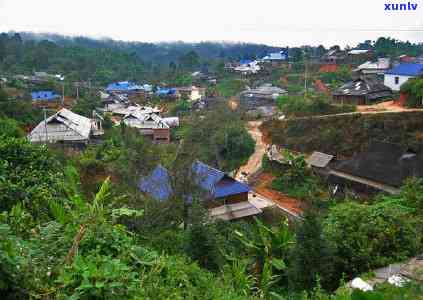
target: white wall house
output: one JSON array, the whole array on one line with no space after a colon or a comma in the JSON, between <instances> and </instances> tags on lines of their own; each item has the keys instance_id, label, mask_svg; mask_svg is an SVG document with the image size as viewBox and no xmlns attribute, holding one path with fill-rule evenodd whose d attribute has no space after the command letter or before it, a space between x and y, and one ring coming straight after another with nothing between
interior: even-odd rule
<instances>
[{"instance_id":1,"label":"white wall house","mask_svg":"<svg viewBox=\"0 0 423 300\"><path fill-rule=\"evenodd\" d=\"M394 91L400 91L401 86L411 78L423 77L423 64L408 63L404 64L401 64L386 72L384 76L384 85L390 87Z\"/></svg>"}]
</instances>

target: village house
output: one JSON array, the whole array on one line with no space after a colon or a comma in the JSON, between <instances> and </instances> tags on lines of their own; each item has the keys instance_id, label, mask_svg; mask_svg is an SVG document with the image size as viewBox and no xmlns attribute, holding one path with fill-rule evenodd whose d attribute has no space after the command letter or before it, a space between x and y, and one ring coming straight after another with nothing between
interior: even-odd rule
<instances>
[{"instance_id":1,"label":"village house","mask_svg":"<svg viewBox=\"0 0 423 300\"><path fill-rule=\"evenodd\" d=\"M35 92L31 92L31 95L32 101L55 101L61 98L61 96L57 94L53 91L37 91Z\"/></svg>"},{"instance_id":2,"label":"village house","mask_svg":"<svg viewBox=\"0 0 423 300\"><path fill-rule=\"evenodd\" d=\"M152 92L152 86L147 84L143 85L138 85L133 82L127 81L122 81L120 82L112 83L107 86L106 91L106 92L110 93L114 92L115 93L134 94L139 93Z\"/></svg>"},{"instance_id":3,"label":"village house","mask_svg":"<svg viewBox=\"0 0 423 300\"><path fill-rule=\"evenodd\" d=\"M192 163L192 182L198 187L201 192L200 200L209 208L209 212L212 218L228 220L232 220L259 214L263 211L247 201L250 189L247 185L238 181L221 171L207 165L199 161ZM140 191L158 201L165 201L171 198L173 194L172 179L172 174L165 168L159 165L154 169L150 175L141 179L139 183L139 187ZM189 205L192 201L192 195L189 195L185 200Z\"/></svg>"},{"instance_id":4,"label":"village house","mask_svg":"<svg viewBox=\"0 0 423 300\"><path fill-rule=\"evenodd\" d=\"M192 87L179 87L175 88L177 95L178 93L178 98L182 99L187 100L190 102L192 102L200 100L204 97L205 97L205 93L206 89L194 86L190 86Z\"/></svg>"},{"instance_id":5,"label":"village house","mask_svg":"<svg viewBox=\"0 0 423 300\"><path fill-rule=\"evenodd\" d=\"M117 110L123 109L129 106L129 101L127 96L123 94L114 93L108 94L101 92L99 92L100 97L103 105L104 106L103 111L106 112L113 112Z\"/></svg>"},{"instance_id":6,"label":"village house","mask_svg":"<svg viewBox=\"0 0 423 300\"><path fill-rule=\"evenodd\" d=\"M242 104L249 108L254 108L259 106L268 105L276 105L276 100L279 96L288 94L288 92L281 88L274 86L270 84L264 84L254 89L249 89L244 91L240 93L240 99Z\"/></svg>"},{"instance_id":7,"label":"village house","mask_svg":"<svg viewBox=\"0 0 423 300\"><path fill-rule=\"evenodd\" d=\"M174 100L179 98L179 94L178 94L176 89L174 88L164 88L158 87L155 93L156 95L157 96L163 99Z\"/></svg>"},{"instance_id":8,"label":"village house","mask_svg":"<svg viewBox=\"0 0 423 300\"><path fill-rule=\"evenodd\" d=\"M144 136L149 138L156 143L170 143L170 128L179 126L179 118L175 117L163 118L160 115L161 109L144 106L135 105L135 106L118 107L107 112L112 113L112 120L115 124L117 126L122 123L129 127L138 129L139 132Z\"/></svg>"},{"instance_id":9,"label":"village house","mask_svg":"<svg viewBox=\"0 0 423 300\"><path fill-rule=\"evenodd\" d=\"M191 76L196 83L205 82L209 83L210 84L217 84L217 77L214 75L210 74L207 72L196 71L191 74Z\"/></svg>"},{"instance_id":10,"label":"village house","mask_svg":"<svg viewBox=\"0 0 423 300\"><path fill-rule=\"evenodd\" d=\"M337 64L345 62L346 58L347 58L347 54L346 52L336 48L330 50L321 57L321 61L324 63Z\"/></svg>"},{"instance_id":11,"label":"village house","mask_svg":"<svg viewBox=\"0 0 423 300\"><path fill-rule=\"evenodd\" d=\"M39 91L35 92L31 92L31 96L32 104L34 107L45 108L56 108L56 109L61 105L63 100L62 96L61 96L57 94L53 91Z\"/></svg>"},{"instance_id":12,"label":"village house","mask_svg":"<svg viewBox=\"0 0 423 300\"><path fill-rule=\"evenodd\" d=\"M123 117L122 121L125 125L129 127L138 129L143 136L151 138L152 141L156 143L170 143L170 126L161 117L154 113L148 114L141 111L136 111L130 113Z\"/></svg>"},{"instance_id":13,"label":"village house","mask_svg":"<svg viewBox=\"0 0 423 300\"><path fill-rule=\"evenodd\" d=\"M347 52L347 62L355 65L364 62L362 61L367 61L371 60L374 54L372 50L370 49L353 49Z\"/></svg>"},{"instance_id":14,"label":"village house","mask_svg":"<svg viewBox=\"0 0 423 300\"><path fill-rule=\"evenodd\" d=\"M31 132L28 136L28 138L31 142L38 143L57 143L79 145L85 145L89 143L91 139L102 135L103 133L100 119L90 119L74 113L67 109L63 108L58 112L39 123Z\"/></svg>"},{"instance_id":15,"label":"village house","mask_svg":"<svg viewBox=\"0 0 423 300\"><path fill-rule=\"evenodd\" d=\"M332 93L333 98L333 102L343 104L367 105L375 102L392 96L392 90L388 87L378 81L377 79L364 77L363 76L355 80L349 82L343 85L337 89Z\"/></svg>"},{"instance_id":16,"label":"village house","mask_svg":"<svg viewBox=\"0 0 423 300\"><path fill-rule=\"evenodd\" d=\"M390 88L395 91L399 91L402 85L410 79L413 78L423 77L423 64L413 63L404 63L398 65L385 73L384 78L384 84Z\"/></svg>"},{"instance_id":17,"label":"village house","mask_svg":"<svg viewBox=\"0 0 423 300\"><path fill-rule=\"evenodd\" d=\"M0 87L4 87L8 81L6 77L0 77Z\"/></svg>"},{"instance_id":18,"label":"village house","mask_svg":"<svg viewBox=\"0 0 423 300\"><path fill-rule=\"evenodd\" d=\"M46 72L34 72L34 75L28 78L27 78L30 82L35 84L42 83L53 80L58 81L64 81L64 76L60 74L50 74Z\"/></svg>"},{"instance_id":19,"label":"village house","mask_svg":"<svg viewBox=\"0 0 423 300\"><path fill-rule=\"evenodd\" d=\"M366 75L371 74L382 75L389 69L391 65L390 60L389 58L378 58L377 61L368 61L358 66L356 70L353 70L359 72L362 74Z\"/></svg>"},{"instance_id":20,"label":"village house","mask_svg":"<svg viewBox=\"0 0 423 300\"><path fill-rule=\"evenodd\" d=\"M412 150L399 145L390 143L373 141L370 144L367 150L354 156L350 159L337 162L331 168L329 182L334 185L353 187L356 191L365 192L383 191L392 194L398 194L406 179L412 177L423 177L423 157L421 153L416 153Z\"/></svg>"},{"instance_id":21,"label":"village house","mask_svg":"<svg viewBox=\"0 0 423 300\"><path fill-rule=\"evenodd\" d=\"M282 50L282 51L271 53L270 53L262 58L260 61L261 62L265 63L269 63L273 66L278 66L284 63L288 62L288 58L289 58L287 50Z\"/></svg>"},{"instance_id":22,"label":"village house","mask_svg":"<svg viewBox=\"0 0 423 300\"><path fill-rule=\"evenodd\" d=\"M261 69L257 61L253 60L245 59L243 60L241 60L238 65L233 68L234 71L245 75L254 74L258 73Z\"/></svg>"}]
</instances>

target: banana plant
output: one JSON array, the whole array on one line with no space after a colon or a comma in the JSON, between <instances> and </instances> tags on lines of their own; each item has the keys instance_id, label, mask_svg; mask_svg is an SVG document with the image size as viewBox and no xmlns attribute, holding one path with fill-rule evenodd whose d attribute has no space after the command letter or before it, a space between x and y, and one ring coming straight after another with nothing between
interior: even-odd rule
<instances>
[{"instance_id":1,"label":"banana plant","mask_svg":"<svg viewBox=\"0 0 423 300\"><path fill-rule=\"evenodd\" d=\"M255 228L255 232L251 240L242 233L236 230L235 232L238 238L248 251L253 267L253 271L258 285L258 289L265 292L266 291L279 280L280 275L286 268L285 259L291 246L294 244L294 234L289 230L288 223L286 219L278 226L273 227L269 227L263 224L259 219L255 218L256 225Z\"/></svg>"}]
</instances>

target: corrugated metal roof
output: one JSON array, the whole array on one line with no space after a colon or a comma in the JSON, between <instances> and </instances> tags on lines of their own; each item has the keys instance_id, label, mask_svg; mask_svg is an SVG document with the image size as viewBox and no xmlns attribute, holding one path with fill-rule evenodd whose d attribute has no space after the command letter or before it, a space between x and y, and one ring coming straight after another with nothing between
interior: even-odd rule
<instances>
[{"instance_id":1,"label":"corrugated metal roof","mask_svg":"<svg viewBox=\"0 0 423 300\"><path fill-rule=\"evenodd\" d=\"M324 153L318 152L313 152L311 156L310 157L306 159L307 165L308 163L311 167L312 166L320 168L325 168L334 157L333 155L329 155Z\"/></svg>"},{"instance_id":2,"label":"corrugated metal roof","mask_svg":"<svg viewBox=\"0 0 423 300\"><path fill-rule=\"evenodd\" d=\"M352 49L354 50L350 50L348 53L348 54L355 55L365 54L371 52L371 50L365 49Z\"/></svg>"},{"instance_id":3,"label":"corrugated metal roof","mask_svg":"<svg viewBox=\"0 0 423 300\"><path fill-rule=\"evenodd\" d=\"M168 95L172 95L176 94L177 90L174 88L158 88L156 92L157 95L161 95L163 96Z\"/></svg>"},{"instance_id":4,"label":"corrugated metal roof","mask_svg":"<svg viewBox=\"0 0 423 300\"><path fill-rule=\"evenodd\" d=\"M194 181L213 198L221 198L242 193L250 192L250 189L247 185L243 184L228 176L223 172L209 166L199 161L195 161L192 166L192 169L195 176ZM150 194L155 198L154 194L159 194L156 190L160 190L163 188L158 188L155 186L162 184L164 190L169 190L170 184L170 178L167 170L160 166L158 166L152 174L144 179L142 179L139 186L141 190ZM147 192L152 190L153 193ZM162 199L158 198L156 199L160 200Z\"/></svg>"},{"instance_id":5,"label":"corrugated metal roof","mask_svg":"<svg viewBox=\"0 0 423 300\"><path fill-rule=\"evenodd\" d=\"M252 63L253 61L254 60L247 59L243 59L241 60L240 60L239 64L242 65L248 65Z\"/></svg>"},{"instance_id":6,"label":"corrugated metal roof","mask_svg":"<svg viewBox=\"0 0 423 300\"><path fill-rule=\"evenodd\" d=\"M333 95L338 96L346 95L349 96L365 96L372 93L381 93L385 96L389 96L392 92L390 88L386 86L377 80L368 78L360 78L353 81L348 82L337 89L333 92Z\"/></svg>"},{"instance_id":7,"label":"corrugated metal roof","mask_svg":"<svg viewBox=\"0 0 423 300\"><path fill-rule=\"evenodd\" d=\"M136 128L148 129L163 128L167 129L171 128L169 126L161 117L154 113L148 114L141 111L136 111L126 115L123 119L124 123L128 126Z\"/></svg>"},{"instance_id":8,"label":"corrugated metal roof","mask_svg":"<svg viewBox=\"0 0 423 300\"><path fill-rule=\"evenodd\" d=\"M408 63L404 63L397 66L386 72L385 74L397 75L412 76L418 76L423 75L423 64Z\"/></svg>"},{"instance_id":9,"label":"corrugated metal roof","mask_svg":"<svg viewBox=\"0 0 423 300\"><path fill-rule=\"evenodd\" d=\"M283 61L288 59L288 56L287 51L282 51L278 52L270 53L268 55L262 58L262 60L283 60Z\"/></svg>"},{"instance_id":10,"label":"corrugated metal roof","mask_svg":"<svg viewBox=\"0 0 423 300\"><path fill-rule=\"evenodd\" d=\"M126 81L121 81L123 82L118 82L109 84L106 89L106 91L119 91L126 92L138 90L144 90L144 86L141 86L136 84L132 82Z\"/></svg>"},{"instance_id":11,"label":"corrugated metal roof","mask_svg":"<svg viewBox=\"0 0 423 300\"><path fill-rule=\"evenodd\" d=\"M76 133L80 136L79 140L85 140L89 139L92 128L91 120L83 116L74 113L67 109L63 108L55 114L51 116L44 121L40 122L31 132L28 136L31 141L45 141L45 134L39 134L45 131L45 125L47 122L47 131L50 122L58 122L64 125L68 128ZM63 132L63 136L54 136L54 140L67 140L68 136ZM50 138L47 133L47 138L50 139ZM72 140L75 140L75 137L72 137Z\"/></svg>"},{"instance_id":12,"label":"corrugated metal roof","mask_svg":"<svg viewBox=\"0 0 423 300\"><path fill-rule=\"evenodd\" d=\"M169 199L172 193L172 190L170 181L170 177L167 169L160 165L154 169L150 176L146 177L139 182L139 189L143 192L148 194L152 197L157 200L162 201Z\"/></svg>"},{"instance_id":13,"label":"corrugated metal roof","mask_svg":"<svg viewBox=\"0 0 423 300\"><path fill-rule=\"evenodd\" d=\"M390 59L388 58L379 58L376 62L368 61L364 63L359 66L358 67L359 70L365 69L376 70L384 70L389 68L390 66Z\"/></svg>"},{"instance_id":14,"label":"corrugated metal roof","mask_svg":"<svg viewBox=\"0 0 423 300\"><path fill-rule=\"evenodd\" d=\"M250 191L250 188L246 185L230 177L226 176L219 182L218 182L214 189L214 197L217 198L222 198L236 194L247 193Z\"/></svg>"},{"instance_id":15,"label":"corrugated metal roof","mask_svg":"<svg viewBox=\"0 0 423 300\"><path fill-rule=\"evenodd\" d=\"M53 100L61 97L53 91L38 91L36 92L32 92L31 95L33 101L34 101Z\"/></svg>"},{"instance_id":16,"label":"corrugated metal roof","mask_svg":"<svg viewBox=\"0 0 423 300\"><path fill-rule=\"evenodd\" d=\"M214 208L209 210L210 217L214 219L218 219L228 221L246 217L261 214L262 210L254 206L254 205L247 201L248 202L243 202L229 205L225 205L220 207Z\"/></svg>"}]
</instances>

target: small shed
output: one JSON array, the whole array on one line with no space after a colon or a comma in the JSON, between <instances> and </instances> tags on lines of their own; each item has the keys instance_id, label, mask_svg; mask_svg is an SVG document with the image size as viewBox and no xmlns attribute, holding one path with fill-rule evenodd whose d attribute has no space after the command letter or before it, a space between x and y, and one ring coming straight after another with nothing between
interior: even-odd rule
<instances>
[{"instance_id":1,"label":"small shed","mask_svg":"<svg viewBox=\"0 0 423 300\"><path fill-rule=\"evenodd\" d=\"M315 151L316 152L313 152L311 156L306 159L307 164L311 167L320 168L326 168L330 162L331 162L334 157L335 156L331 155Z\"/></svg>"}]
</instances>

